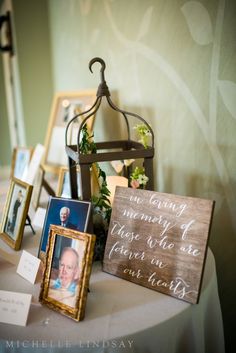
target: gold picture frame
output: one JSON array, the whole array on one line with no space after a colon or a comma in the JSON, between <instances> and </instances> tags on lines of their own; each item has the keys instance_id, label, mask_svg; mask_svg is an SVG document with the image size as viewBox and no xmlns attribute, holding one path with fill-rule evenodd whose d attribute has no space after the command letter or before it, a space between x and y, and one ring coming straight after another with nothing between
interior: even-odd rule
<instances>
[{"instance_id":1,"label":"gold picture frame","mask_svg":"<svg viewBox=\"0 0 236 353\"><path fill-rule=\"evenodd\" d=\"M67 167L61 167L59 171L58 182L57 186L56 195L58 197L71 198L70 192L69 181L69 168ZM79 168L77 168L77 176L78 194L78 198L79 200L81 196L80 189L80 177L79 172L80 174Z\"/></svg>"},{"instance_id":2,"label":"gold picture frame","mask_svg":"<svg viewBox=\"0 0 236 353\"><path fill-rule=\"evenodd\" d=\"M96 90L82 90L84 91L68 92L60 92L56 94L53 100L44 146L45 146L45 154L42 163L44 170L53 173L58 173L61 166L68 165L67 156L65 150L65 130L68 122L77 114L89 109L94 103L96 99ZM70 128L71 143L75 142L77 138L78 129L80 121L75 121ZM95 117L93 116L87 120L88 131L92 131Z\"/></svg>"},{"instance_id":3,"label":"gold picture frame","mask_svg":"<svg viewBox=\"0 0 236 353\"><path fill-rule=\"evenodd\" d=\"M11 165L11 170L10 177L13 178L21 179L25 170L29 165L33 152L33 148L29 147L16 147L13 149Z\"/></svg>"},{"instance_id":4,"label":"gold picture frame","mask_svg":"<svg viewBox=\"0 0 236 353\"><path fill-rule=\"evenodd\" d=\"M10 186L8 192L5 206L4 208L2 221L0 231L0 237L11 247L15 250L19 250L21 246L23 234L29 207L33 186L26 183L16 178L12 178Z\"/></svg>"},{"instance_id":5,"label":"gold picture frame","mask_svg":"<svg viewBox=\"0 0 236 353\"><path fill-rule=\"evenodd\" d=\"M61 167L59 171L59 175L58 180L56 195L58 197L71 198L69 183L69 168L67 167ZM98 193L99 187L99 183L96 169L95 165L92 165L91 174L91 181L92 195L94 195ZM77 169L77 175L78 195L78 199L81 199L81 188L80 183L81 185L80 176L80 170L78 166Z\"/></svg>"},{"instance_id":6,"label":"gold picture frame","mask_svg":"<svg viewBox=\"0 0 236 353\"><path fill-rule=\"evenodd\" d=\"M43 276L42 278L41 289L39 297L39 301L54 310L77 321L84 319L86 301L89 285L89 280L91 272L94 247L96 238L95 235L85 233L55 225L51 225L50 228ZM59 258L56 258L56 244L61 243Z\"/></svg>"}]
</instances>

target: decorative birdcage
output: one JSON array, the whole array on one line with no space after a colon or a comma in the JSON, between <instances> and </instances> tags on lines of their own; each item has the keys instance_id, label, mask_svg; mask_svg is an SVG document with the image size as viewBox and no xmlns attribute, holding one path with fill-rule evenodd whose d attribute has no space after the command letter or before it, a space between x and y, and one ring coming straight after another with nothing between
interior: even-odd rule
<instances>
[{"instance_id":1,"label":"decorative birdcage","mask_svg":"<svg viewBox=\"0 0 236 353\"><path fill-rule=\"evenodd\" d=\"M77 172L76 165L79 165L80 169L81 182L80 187L81 199L89 201L91 200L91 168L94 163L114 161L118 160L141 159L143 160L143 166L145 170L145 175L149 178L145 189L153 190L153 168L154 146L154 135L151 127L142 117L137 114L125 111L117 107L111 100L109 89L106 83L104 73L106 66L104 61L100 58L96 57L89 62L89 68L92 73L92 65L97 62L101 64L100 74L101 76L101 82L98 87L96 100L92 107L85 111L77 115L71 119L66 128L65 137L66 152L68 156L71 193L71 196L74 200L78 198ZM103 97L105 97L109 106L115 111L121 114L124 120L127 134L127 139L123 140L106 141L102 142L96 142L96 153L83 154L81 151L80 143L82 130L88 119L96 114L100 106ZM129 118L134 117L141 123L146 125L150 133L150 145L145 146L140 142L135 141L131 139L131 134ZM74 122L80 120L77 136L77 144L69 144L71 133L70 129L72 128ZM126 168L126 176L129 180L131 173L131 167Z\"/></svg>"}]
</instances>

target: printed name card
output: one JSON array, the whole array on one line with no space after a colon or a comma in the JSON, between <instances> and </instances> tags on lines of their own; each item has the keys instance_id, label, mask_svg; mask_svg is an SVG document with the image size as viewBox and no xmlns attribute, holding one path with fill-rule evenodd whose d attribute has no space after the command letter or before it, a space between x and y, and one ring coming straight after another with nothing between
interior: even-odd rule
<instances>
[{"instance_id":1,"label":"printed name card","mask_svg":"<svg viewBox=\"0 0 236 353\"><path fill-rule=\"evenodd\" d=\"M29 310L32 296L29 294L20 293L0 290L0 322L10 324L18 325L22 326L26 326Z\"/></svg>"},{"instance_id":2,"label":"printed name card","mask_svg":"<svg viewBox=\"0 0 236 353\"><path fill-rule=\"evenodd\" d=\"M34 284L36 279L40 264L40 259L39 259L27 252L28 251L23 250L22 253L17 269L17 273L27 280L31 283Z\"/></svg>"},{"instance_id":3,"label":"printed name card","mask_svg":"<svg viewBox=\"0 0 236 353\"><path fill-rule=\"evenodd\" d=\"M199 298L210 228L213 213L214 201L196 198L187 197L144 190L140 190L129 188L117 187L115 195L103 262L103 270L135 283L191 303L197 303Z\"/></svg>"}]
</instances>

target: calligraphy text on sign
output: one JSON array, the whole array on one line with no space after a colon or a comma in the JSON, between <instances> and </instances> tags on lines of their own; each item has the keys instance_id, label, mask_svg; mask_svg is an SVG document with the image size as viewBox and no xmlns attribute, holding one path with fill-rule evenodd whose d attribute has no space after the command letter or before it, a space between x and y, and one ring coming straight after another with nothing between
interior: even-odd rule
<instances>
[{"instance_id":1,"label":"calligraphy text on sign","mask_svg":"<svg viewBox=\"0 0 236 353\"><path fill-rule=\"evenodd\" d=\"M192 303L197 303L200 289L208 239L213 210L214 202L209 200L172 195L150 191L127 188L117 187L113 207L104 257L103 269L107 272L141 285Z\"/></svg>"}]
</instances>

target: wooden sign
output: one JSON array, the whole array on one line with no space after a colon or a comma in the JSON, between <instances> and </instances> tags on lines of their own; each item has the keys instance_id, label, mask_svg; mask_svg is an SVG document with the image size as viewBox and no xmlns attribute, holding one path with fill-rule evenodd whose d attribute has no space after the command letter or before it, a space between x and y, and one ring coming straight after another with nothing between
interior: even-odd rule
<instances>
[{"instance_id":1,"label":"wooden sign","mask_svg":"<svg viewBox=\"0 0 236 353\"><path fill-rule=\"evenodd\" d=\"M117 187L116 190L103 263L103 270L135 283L191 303L197 303L199 298L210 228L213 212L214 201L196 198L179 196L151 191Z\"/></svg>"}]
</instances>

